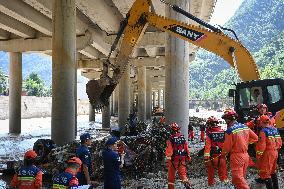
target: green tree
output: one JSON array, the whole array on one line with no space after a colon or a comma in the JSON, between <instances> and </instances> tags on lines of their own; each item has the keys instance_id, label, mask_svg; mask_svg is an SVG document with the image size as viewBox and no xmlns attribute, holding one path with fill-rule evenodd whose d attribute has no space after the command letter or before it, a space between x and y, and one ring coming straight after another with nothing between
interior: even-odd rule
<instances>
[{"instance_id":1,"label":"green tree","mask_svg":"<svg viewBox=\"0 0 284 189\"><path fill-rule=\"evenodd\" d=\"M8 83L7 85L7 79L4 73L1 69L0 67L0 95L4 94L7 92L8 86L7 88Z\"/></svg>"},{"instance_id":2,"label":"green tree","mask_svg":"<svg viewBox=\"0 0 284 189\"><path fill-rule=\"evenodd\" d=\"M39 75L35 73L31 73L25 81L24 87L27 92L27 95L30 96L45 96L45 86L43 81L39 76Z\"/></svg>"}]
</instances>

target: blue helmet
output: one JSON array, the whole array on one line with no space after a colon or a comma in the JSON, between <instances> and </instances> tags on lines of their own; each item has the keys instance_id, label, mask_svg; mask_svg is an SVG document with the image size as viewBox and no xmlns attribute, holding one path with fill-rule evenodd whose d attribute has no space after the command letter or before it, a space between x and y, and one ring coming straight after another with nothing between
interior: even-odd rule
<instances>
[{"instance_id":1,"label":"blue helmet","mask_svg":"<svg viewBox=\"0 0 284 189\"><path fill-rule=\"evenodd\" d=\"M81 141L85 141L89 139L91 139L91 137L89 133L85 133L81 135L80 138Z\"/></svg>"},{"instance_id":2,"label":"blue helmet","mask_svg":"<svg viewBox=\"0 0 284 189\"><path fill-rule=\"evenodd\" d=\"M105 144L107 146L115 144L118 140L118 138L116 137L112 137L108 139Z\"/></svg>"}]
</instances>

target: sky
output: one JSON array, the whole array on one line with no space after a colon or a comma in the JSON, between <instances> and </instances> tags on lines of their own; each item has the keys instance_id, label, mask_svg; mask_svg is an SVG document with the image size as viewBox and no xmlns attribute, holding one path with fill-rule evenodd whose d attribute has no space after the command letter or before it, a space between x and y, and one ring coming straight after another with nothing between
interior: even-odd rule
<instances>
[{"instance_id":1,"label":"sky","mask_svg":"<svg viewBox=\"0 0 284 189\"><path fill-rule=\"evenodd\" d=\"M217 0L217 2L211 19L210 24L214 24L223 25L233 16L235 12L244 0Z\"/></svg>"}]
</instances>

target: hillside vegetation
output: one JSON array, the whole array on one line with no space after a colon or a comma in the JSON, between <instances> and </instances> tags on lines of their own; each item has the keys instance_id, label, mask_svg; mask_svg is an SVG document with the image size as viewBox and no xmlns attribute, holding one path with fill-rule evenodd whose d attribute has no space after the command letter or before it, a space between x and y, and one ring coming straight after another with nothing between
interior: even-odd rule
<instances>
[{"instance_id":1,"label":"hillside vegetation","mask_svg":"<svg viewBox=\"0 0 284 189\"><path fill-rule=\"evenodd\" d=\"M242 4L234 16L225 26L234 30L244 45L252 54L259 68L262 78L284 78L284 37L284 0L245 0ZM230 68L228 64L224 60L213 54L204 50L200 50L195 61L190 64L190 98L207 99L218 99L227 97L228 89L233 87L232 84L236 82L236 74L234 70Z\"/></svg>"}]
</instances>

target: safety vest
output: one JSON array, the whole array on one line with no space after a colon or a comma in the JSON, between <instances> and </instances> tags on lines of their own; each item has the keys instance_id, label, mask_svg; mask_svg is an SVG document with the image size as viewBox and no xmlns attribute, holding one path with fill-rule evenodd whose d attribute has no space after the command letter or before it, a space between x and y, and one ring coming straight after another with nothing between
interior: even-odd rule
<instances>
[{"instance_id":1,"label":"safety vest","mask_svg":"<svg viewBox=\"0 0 284 189\"><path fill-rule=\"evenodd\" d=\"M60 174L53 179L53 184L52 189L77 189L78 187L78 185L74 186L70 186L69 184L72 179L77 179L74 175L68 172L64 172Z\"/></svg>"},{"instance_id":2,"label":"safety vest","mask_svg":"<svg viewBox=\"0 0 284 189\"><path fill-rule=\"evenodd\" d=\"M210 132L208 134L209 139L210 137L211 143L210 156L211 156L215 154L221 154L222 150L222 148L225 138L225 132L221 130L220 131L216 131Z\"/></svg>"},{"instance_id":3,"label":"safety vest","mask_svg":"<svg viewBox=\"0 0 284 189\"><path fill-rule=\"evenodd\" d=\"M184 137L181 133L177 133L175 134L174 134L170 136L170 140L172 144L173 148L173 157L177 157L177 156L181 157L185 157L189 155L188 154L186 150L185 149L185 145L186 141Z\"/></svg>"},{"instance_id":4,"label":"safety vest","mask_svg":"<svg viewBox=\"0 0 284 189\"><path fill-rule=\"evenodd\" d=\"M40 169L33 165L31 166L24 166L20 167L18 171L17 172L18 179L20 183L19 186L30 186L32 189L32 185L33 186L37 175L40 170Z\"/></svg>"}]
</instances>

